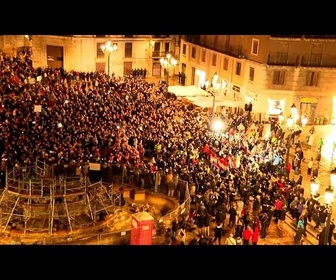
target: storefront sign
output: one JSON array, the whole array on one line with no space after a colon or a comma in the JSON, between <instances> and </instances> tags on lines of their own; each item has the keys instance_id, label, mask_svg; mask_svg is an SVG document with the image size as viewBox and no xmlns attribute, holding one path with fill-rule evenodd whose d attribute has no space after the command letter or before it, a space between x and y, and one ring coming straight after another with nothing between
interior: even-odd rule
<instances>
[{"instance_id":1,"label":"storefront sign","mask_svg":"<svg viewBox=\"0 0 336 280\"><path fill-rule=\"evenodd\" d=\"M301 99L301 103L318 103L318 99L314 97L302 97Z\"/></svg>"}]
</instances>

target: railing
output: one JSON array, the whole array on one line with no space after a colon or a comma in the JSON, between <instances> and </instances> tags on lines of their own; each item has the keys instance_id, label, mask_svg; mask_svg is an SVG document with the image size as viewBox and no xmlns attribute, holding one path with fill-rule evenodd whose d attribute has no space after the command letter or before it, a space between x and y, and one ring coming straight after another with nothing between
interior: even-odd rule
<instances>
[{"instance_id":1,"label":"railing","mask_svg":"<svg viewBox=\"0 0 336 280\"><path fill-rule=\"evenodd\" d=\"M269 65L288 66L298 66L300 63L300 56L293 55L291 56L286 53L278 54L274 53L276 54L269 54L267 64Z\"/></svg>"}]
</instances>

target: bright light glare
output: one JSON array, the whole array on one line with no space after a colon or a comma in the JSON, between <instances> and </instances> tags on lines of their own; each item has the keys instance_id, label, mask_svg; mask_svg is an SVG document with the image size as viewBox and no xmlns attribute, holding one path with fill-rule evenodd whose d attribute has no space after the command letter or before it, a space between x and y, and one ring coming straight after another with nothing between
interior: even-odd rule
<instances>
[{"instance_id":1,"label":"bright light glare","mask_svg":"<svg viewBox=\"0 0 336 280\"><path fill-rule=\"evenodd\" d=\"M330 204L333 202L334 194L332 189L331 188L327 188L324 195L325 203L329 205Z\"/></svg>"},{"instance_id":2,"label":"bright light glare","mask_svg":"<svg viewBox=\"0 0 336 280\"><path fill-rule=\"evenodd\" d=\"M215 120L212 125L212 130L215 131L221 131L224 127L224 122L221 120Z\"/></svg>"},{"instance_id":3,"label":"bright light glare","mask_svg":"<svg viewBox=\"0 0 336 280\"><path fill-rule=\"evenodd\" d=\"M316 195L319 188L319 183L316 181L312 181L311 184L311 193L314 195Z\"/></svg>"}]
</instances>

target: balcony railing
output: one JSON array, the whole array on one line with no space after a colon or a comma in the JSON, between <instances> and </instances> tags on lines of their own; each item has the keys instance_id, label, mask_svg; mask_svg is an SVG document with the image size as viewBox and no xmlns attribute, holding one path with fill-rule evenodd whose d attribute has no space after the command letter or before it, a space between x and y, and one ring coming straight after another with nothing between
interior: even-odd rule
<instances>
[{"instance_id":1,"label":"balcony railing","mask_svg":"<svg viewBox=\"0 0 336 280\"><path fill-rule=\"evenodd\" d=\"M163 51L153 51L152 54L153 59L154 58L158 58L166 56L167 52Z\"/></svg>"},{"instance_id":2,"label":"balcony railing","mask_svg":"<svg viewBox=\"0 0 336 280\"><path fill-rule=\"evenodd\" d=\"M298 66L300 63L300 56L294 56L296 55L290 56L287 54L281 54L283 55L275 54L269 54L268 57L267 64L270 65L289 66Z\"/></svg>"},{"instance_id":3,"label":"balcony railing","mask_svg":"<svg viewBox=\"0 0 336 280\"><path fill-rule=\"evenodd\" d=\"M267 64L270 65L284 66L288 66L315 67L336 67L336 61L332 61L324 60L323 59L316 56L310 56L289 55L281 54L283 55L275 54L269 54L268 57Z\"/></svg>"}]
</instances>

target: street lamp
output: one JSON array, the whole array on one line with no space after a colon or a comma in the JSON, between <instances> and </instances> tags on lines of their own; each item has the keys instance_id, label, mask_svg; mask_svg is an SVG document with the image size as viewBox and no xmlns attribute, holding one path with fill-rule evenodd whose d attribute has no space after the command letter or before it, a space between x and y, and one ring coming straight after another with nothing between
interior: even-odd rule
<instances>
[{"instance_id":1,"label":"street lamp","mask_svg":"<svg viewBox=\"0 0 336 280\"><path fill-rule=\"evenodd\" d=\"M329 235L330 227L332 212L332 208L331 206L333 202L334 196L333 188L330 186L325 190L324 198L328 213L327 214L327 219L325 227L325 232L324 241L323 245L328 245ZM329 245L331 245L330 243Z\"/></svg>"},{"instance_id":2,"label":"street lamp","mask_svg":"<svg viewBox=\"0 0 336 280\"><path fill-rule=\"evenodd\" d=\"M116 52L118 49L118 45L116 43L112 43L109 39L105 44L101 45L101 49L105 55L106 52L108 56L108 76L110 76L110 56L112 52Z\"/></svg>"},{"instance_id":3,"label":"street lamp","mask_svg":"<svg viewBox=\"0 0 336 280\"><path fill-rule=\"evenodd\" d=\"M310 184L311 189L311 193L314 199L318 197L319 182L316 178L315 180L312 180Z\"/></svg>"},{"instance_id":4,"label":"street lamp","mask_svg":"<svg viewBox=\"0 0 336 280\"><path fill-rule=\"evenodd\" d=\"M166 55L166 57L162 57L160 60L160 63L162 67L166 70L166 80L167 88L168 90L169 78L169 73L170 69L173 69L177 64L177 59L173 57L171 53L169 51Z\"/></svg>"},{"instance_id":5,"label":"street lamp","mask_svg":"<svg viewBox=\"0 0 336 280\"><path fill-rule=\"evenodd\" d=\"M293 103L290 109L291 111L292 116L296 115L297 113L297 109L295 104Z\"/></svg>"},{"instance_id":6,"label":"street lamp","mask_svg":"<svg viewBox=\"0 0 336 280\"><path fill-rule=\"evenodd\" d=\"M286 127L288 132L289 132L287 136L287 140L286 162L285 164L286 168L289 162L289 156L291 145L291 139L294 132L298 130L296 128L297 122L300 118L298 114L297 109L294 103L293 103L290 109L291 113L291 115L287 118L286 123ZM302 116L301 117L301 125L304 126L306 125L308 121L307 117L304 115ZM280 124L284 121L284 117L282 111L279 115L279 120ZM289 173L285 175L289 178Z\"/></svg>"},{"instance_id":7,"label":"street lamp","mask_svg":"<svg viewBox=\"0 0 336 280\"><path fill-rule=\"evenodd\" d=\"M204 87L203 89L207 91L209 93L210 93L213 99L212 106L212 119L214 119L214 117L216 106L216 96L214 92L212 91L212 87L209 88L209 80L206 80L204 83ZM213 78L212 82L213 84L213 82L215 78ZM216 72L215 75L217 75Z\"/></svg>"}]
</instances>

